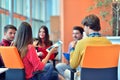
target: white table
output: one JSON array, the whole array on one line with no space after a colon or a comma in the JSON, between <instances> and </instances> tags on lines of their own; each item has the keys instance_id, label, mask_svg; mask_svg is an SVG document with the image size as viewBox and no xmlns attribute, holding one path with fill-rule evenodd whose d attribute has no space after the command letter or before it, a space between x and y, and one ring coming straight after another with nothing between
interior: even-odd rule
<instances>
[{"instance_id":1,"label":"white table","mask_svg":"<svg viewBox=\"0 0 120 80\"><path fill-rule=\"evenodd\" d=\"M0 68L0 74L8 70L8 68Z\"/></svg>"}]
</instances>

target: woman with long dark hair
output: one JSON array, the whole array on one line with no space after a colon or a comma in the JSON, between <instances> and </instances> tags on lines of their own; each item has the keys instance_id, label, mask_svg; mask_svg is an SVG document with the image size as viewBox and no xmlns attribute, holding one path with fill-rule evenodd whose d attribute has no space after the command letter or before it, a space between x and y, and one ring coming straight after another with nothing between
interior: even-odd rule
<instances>
[{"instance_id":1,"label":"woman with long dark hair","mask_svg":"<svg viewBox=\"0 0 120 80\"><path fill-rule=\"evenodd\" d=\"M42 59L44 59L48 53L48 52L45 50L53 44L51 40L49 38L49 33L48 28L44 25L43 25L39 28L38 35L38 42L35 46L37 47L37 51L40 52L39 58L40 57ZM52 60L55 58L56 54L52 54L49 59ZM55 53L57 53L56 51Z\"/></svg>"},{"instance_id":2,"label":"woman with long dark hair","mask_svg":"<svg viewBox=\"0 0 120 80\"><path fill-rule=\"evenodd\" d=\"M37 55L36 51L33 45L32 30L30 24L26 22L22 22L18 29L17 34L16 36L14 45L16 46L19 52L25 68L25 72L26 80L50 80L53 78L52 75L54 73L53 70L54 69L52 65L53 64L48 63L50 64L45 64L48 62L49 58L51 55L53 53L57 51L57 48L52 48L50 51L43 60L40 60L40 59ZM58 80L58 76L54 76L55 80Z\"/></svg>"}]
</instances>

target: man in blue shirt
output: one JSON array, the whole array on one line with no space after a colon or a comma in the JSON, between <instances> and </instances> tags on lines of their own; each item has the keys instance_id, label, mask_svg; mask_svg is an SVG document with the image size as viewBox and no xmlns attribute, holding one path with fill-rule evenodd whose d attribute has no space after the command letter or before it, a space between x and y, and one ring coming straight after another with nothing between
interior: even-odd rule
<instances>
[{"instance_id":1,"label":"man in blue shirt","mask_svg":"<svg viewBox=\"0 0 120 80\"><path fill-rule=\"evenodd\" d=\"M72 35L73 39L73 41L71 41L68 48L68 52L65 54L68 54L70 57L70 50L73 46L74 48L78 40L82 39L83 37L83 33L84 31L82 27L78 26L74 26L73 29ZM56 66L56 68L61 75L65 78L64 73L65 70L67 69L71 69L69 65L69 61L66 63L58 63Z\"/></svg>"}]
</instances>

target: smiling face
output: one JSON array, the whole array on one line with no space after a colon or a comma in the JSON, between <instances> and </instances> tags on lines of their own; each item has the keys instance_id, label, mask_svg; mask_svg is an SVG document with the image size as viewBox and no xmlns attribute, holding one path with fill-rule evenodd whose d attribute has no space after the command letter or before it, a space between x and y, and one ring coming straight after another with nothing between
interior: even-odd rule
<instances>
[{"instance_id":1,"label":"smiling face","mask_svg":"<svg viewBox=\"0 0 120 80\"><path fill-rule=\"evenodd\" d=\"M42 27L39 32L39 37L42 39L44 39L46 35L45 32L45 31Z\"/></svg>"}]
</instances>

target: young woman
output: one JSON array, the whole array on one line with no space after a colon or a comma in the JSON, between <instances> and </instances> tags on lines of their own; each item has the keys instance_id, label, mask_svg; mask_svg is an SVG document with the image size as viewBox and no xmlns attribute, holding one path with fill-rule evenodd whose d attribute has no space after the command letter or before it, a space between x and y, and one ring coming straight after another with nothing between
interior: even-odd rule
<instances>
[{"instance_id":1,"label":"young woman","mask_svg":"<svg viewBox=\"0 0 120 80\"><path fill-rule=\"evenodd\" d=\"M39 58L40 57L42 59L43 59L47 56L48 52L45 50L53 44L52 41L49 40L49 35L48 28L47 27L43 25L43 27L42 25L39 29L38 36L38 43L36 44L37 48L37 51L40 52ZM52 54L49 59L52 60L54 59L57 54L57 52L54 53L56 54Z\"/></svg>"},{"instance_id":2,"label":"young woman","mask_svg":"<svg viewBox=\"0 0 120 80\"><path fill-rule=\"evenodd\" d=\"M50 51L43 60L40 60L40 59L37 55L36 51L33 45L32 30L30 25L26 22L22 22L21 25L20 25L18 30L17 33L14 45L16 46L19 52L23 62L25 69L26 80L44 80L42 79L47 80L58 80L58 78L57 73L55 77L55 73L53 71L54 68L53 68L52 64L48 63L50 64L47 63L51 55L52 54L56 52L57 50L57 48L54 48L50 50ZM51 75L54 74L54 77Z\"/></svg>"}]
</instances>

